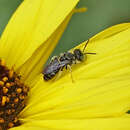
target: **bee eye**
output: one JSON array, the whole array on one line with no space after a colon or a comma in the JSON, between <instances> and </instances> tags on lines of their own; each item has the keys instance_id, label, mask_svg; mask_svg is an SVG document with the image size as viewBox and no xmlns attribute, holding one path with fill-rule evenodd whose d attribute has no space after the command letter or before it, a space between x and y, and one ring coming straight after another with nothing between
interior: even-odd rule
<instances>
[{"instance_id":1,"label":"bee eye","mask_svg":"<svg viewBox=\"0 0 130 130\"><path fill-rule=\"evenodd\" d=\"M83 61L84 55L83 57L83 53L78 49L75 49L74 52L74 54L77 60L82 61Z\"/></svg>"}]
</instances>

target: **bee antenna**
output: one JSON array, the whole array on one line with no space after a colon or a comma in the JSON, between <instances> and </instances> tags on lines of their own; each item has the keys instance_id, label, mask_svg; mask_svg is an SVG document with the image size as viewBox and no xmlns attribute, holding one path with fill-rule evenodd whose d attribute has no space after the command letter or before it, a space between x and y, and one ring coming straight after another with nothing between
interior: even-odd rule
<instances>
[{"instance_id":1,"label":"bee antenna","mask_svg":"<svg viewBox=\"0 0 130 130\"><path fill-rule=\"evenodd\" d=\"M84 55L87 54L92 54L96 55L96 53L91 53L87 52L89 53L83 53Z\"/></svg>"},{"instance_id":2,"label":"bee antenna","mask_svg":"<svg viewBox=\"0 0 130 130\"><path fill-rule=\"evenodd\" d=\"M83 49L83 53L85 49L89 42L89 39L88 39Z\"/></svg>"}]
</instances>

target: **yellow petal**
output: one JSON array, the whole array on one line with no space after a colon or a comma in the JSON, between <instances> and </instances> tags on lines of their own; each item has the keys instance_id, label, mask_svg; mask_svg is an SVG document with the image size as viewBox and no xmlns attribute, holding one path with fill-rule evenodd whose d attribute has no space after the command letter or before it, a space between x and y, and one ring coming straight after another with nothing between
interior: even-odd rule
<instances>
[{"instance_id":1,"label":"yellow petal","mask_svg":"<svg viewBox=\"0 0 130 130\"><path fill-rule=\"evenodd\" d=\"M115 25L97 34L92 38L93 41L105 39L113 36L126 30L130 28L130 23L125 23L121 24Z\"/></svg>"},{"instance_id":2,"label":"yellow petal","mask_svg":"<svg viewBox=\"0 0 130 130\"><path fill-rule=\"evenodd\" d=\"M33 54L29 60L28 60L17 70L22 76L23 79L25 83L30 85L28 86L34 86L32 85L36 82L33 82L37 75L38 76L43 70L43 66L44 64L47 60L52 51L55 47L57 43L65 29L73 13L72 11L58 28L45 43L38 48Z\"/></svg>"},{"instance_id":3,"label":"yellow petal","mask_svg":"<svg viewBox=\"0 0 130 130\"><path fill-rule=\"evenodd\" d=\"M130 107L130 101L129 103L130 95L130 53L130 41L129 39L130 29L128 28L117 33L114 35L109 34L105 39L94 41L92 40L88 46L87 51L90 52L96 52L96 55L89 55L87 59L82 64L76 65L72 67L72 72L74 80L73 84L71 78L70 73L66 73L61 77L57 81L53 80L49 82L44 82L42 78L40 82L31 90L29 104L23 113L23 117L38 119L46 119L73 118L100 117L104 117L117 116L121 115L127 111ZM108 31L107 30L101 35L105 35ZM80 48L85 47L83 43ZM118 32L118 28L116 28L117 32ZM126 26L129 24L125 24ZM115 27L114 30L115 32Z\"/></svg>"},{"instance_id":4,"label":"yellow petal","mask_svg":"<svg viewBox=\"0 0 130 130\"><path fill-rule=\"evenodd\" d=\"M64 120L65 119L57 120L38 120L26 121L28 122L19 127L24 128L24 127L29 129L30 130L32 129L30 128L34 128L32 127L39 129L37 130L41 130L39 128L47 130L129 130L130 128L130 117L120 117L116 118L94 118L90 119L76 120L77 119L73 120L68 120L70 119ZM18 129L16 128L16 130L20 130ZM22 130L24 130L23 128Z\"/></svg>"},{"instance_id":5,"label":"yellow petal","mask_svg":"<svg viewBox=\"0 0 130 130\"><path fill-rule=\"evenodd\" d=\"M67 83L62 81L62 82L58 81L49 86L47 85L50 83L43 83L42 78L41 76L41 81L37 83L35 87L31 89L30 96L27 107L24 110L21 114L21 118L36 119L82 119L86 118L103 117L114 117L119 116L123 114L127 111L129 110L130 106L130 85L129 78L130 80L130 75L128 76L113 78L105 78L95 79L81 80L74 82L76 83L69 82Z\"/></svg>"},{"instance_id":6,"label":"yellow petal","mask_svg":"<svg viewBox=\"0 0 130 130\"><path fill-rule=\"evenodd\" d=\"M20 6L14 14L7 26L4 32L0 41L0 57L5 59L9 67L15 66L13 67L17 68L20 66L32 55L35 50L39 48L41 44L48 40L48 39L59 26L64 20L72 10L75 6L77 4L78 0L68 0L64 1L58 0L53 1L51 0L24 0Z\"/></svg>"},{"instance_id":7,"label":"yellow petal","mask_svg":"<svg viewBox=\"0 0 130 130\"><path fill-rule=\"evenodd\" d=\"M35 129L40 130L50 130L50 129L37 126L36 127L34 126L26 126L22 125L20 126L11 128L10 130L37 130Z\"/></svg>"}]
</instances>

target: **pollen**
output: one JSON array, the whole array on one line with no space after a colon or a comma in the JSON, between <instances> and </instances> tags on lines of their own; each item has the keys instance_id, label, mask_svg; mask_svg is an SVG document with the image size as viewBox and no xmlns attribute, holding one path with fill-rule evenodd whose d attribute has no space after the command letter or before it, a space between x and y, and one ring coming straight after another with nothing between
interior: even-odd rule
<instances>
[{"instance_id":1,"label":"pollen","mask_svg":"<svg viewBox=\"0 0 130 130\"><path fill-rule=\"evenodd\" d=\"M17 87L16 92L20 94L22 91L22 89L20 88L18 88Z\"/></svg>"},{"instance_id":2,"label":"pollen","mask_svg":"<svg viewBox=\"0 0 130 130\"><path fill-rule=\"evenodd\" d=\"M4 84L4 82L2 81L0 81L0 86L3 86Z\"/></svg>"},{"instance_id":3,"label":"pollen","mask_svg":"<svg viewBox=\"0 0 130 130\"><path fill-rule=\"evenodd\" d=\"M6 130L13 127L17 126L21 124L18 117L19 117L20 112L25 108L26 104L27 97L28 93L29 90L27 86L24 85L21 80L21 76L20 76L12 69L8 69L4 60L0 60L0 130Z\"/></svg>"}]
</instances>

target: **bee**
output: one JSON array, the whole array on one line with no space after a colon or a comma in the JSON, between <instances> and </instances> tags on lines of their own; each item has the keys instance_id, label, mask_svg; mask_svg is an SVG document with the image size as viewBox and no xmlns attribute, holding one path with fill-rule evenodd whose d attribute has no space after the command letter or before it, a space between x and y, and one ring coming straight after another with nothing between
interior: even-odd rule
<instances>
[{"instance_id":1,"label":"bee","mask_svg":"<svg viewBox=\"0 0 130 130\"><path fill-rule=\"evenodd\" d=\"M52 58L50 62L44 69L42 73L43 75L44 80L46 81L51 80L54 76L55 78L56 74L60 71L63 71L64 68L68 69L68 67L71 71L71 67L72 65L77 63L78 62L83 62L86 54L97 54L95 53L84 53L84 51L87 46L89 42L89 40L88 40L85 45L83 49L83 51L82 51L79 49L74 49L74 51L72 52L65 52L59 56L56 56Z\"/></svg>"}]
</instances>

